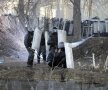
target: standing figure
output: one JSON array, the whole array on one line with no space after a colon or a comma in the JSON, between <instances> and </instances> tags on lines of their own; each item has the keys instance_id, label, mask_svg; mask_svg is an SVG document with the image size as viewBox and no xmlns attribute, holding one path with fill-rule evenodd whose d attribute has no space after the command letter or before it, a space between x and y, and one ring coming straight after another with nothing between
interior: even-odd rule
<instances>
[{"instance_id":1,"label":"standing figure","mask_svg":"<svg viewBox=\"0 0 108 90\"><path fill-rule=\"evenodd\" d=\"M32 45L33 35L34 31L27 31L27 34L25 35L24 42L26 48L29 54L27 64L28 67L32 67L33 63L34 55L35 49L34 51L31 47Z\"/></svg>"},{"instance_id":2,"label":"standing figure","mask_svg":"<svg viewBox=\"0 0 108 90\"><path fill-rule=\"evenodd\" d=\"M61 30L63 30L64 23L63 18L60 19L59 28Z\"/></svg>"},{"instance_id":3,"label":"standing figure","mask_svg":"<svg viewBox=\"0 0 108 90\"><path fill-rule=\"evenodd\" d=\"M68 19L65 24L65 30L68 36L70 25L70 21Z\"/></svg>"},{"instance_id":4,"label":"standing figure","mask_svg":"<svg viewBox=\"0 0 108 90\"><path fill-rule=\"evenodd\" d=\"M38 53L37 58L38 63L40 63L40 56L42 53L42 56L45 63L46 59L46 53L45 42L45 38L44 33L43 31L41 39L40 46Z\"/></svg>"},{"instance_id":5,"label":"standing figure","mask_svg":"<svg viewBox=\"0 0 108 90\"><path fill-rule=\"evenodd\" d=\"M64 42L60 42L58 46L58 53L59 63L59 67L67 68L65 67L67 67L66 64L66 60L65 51Z\"/></svg>"}]
</instances>

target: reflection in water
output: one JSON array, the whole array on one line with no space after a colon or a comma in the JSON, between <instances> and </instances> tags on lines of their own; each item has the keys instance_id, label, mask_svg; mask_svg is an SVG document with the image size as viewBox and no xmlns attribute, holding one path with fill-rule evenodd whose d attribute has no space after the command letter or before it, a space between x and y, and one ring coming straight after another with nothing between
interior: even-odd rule
<instances>
[{"instance_id":1,"label":"reflection in water","mask_svg":"<svg viewBox=\"0 0 108 90\"><path fill-rule=\"evenodd\" d=\"M4 62L4 58L0 56L0 64Z\"/></svg>"},{"instance_id":2,"label":"reflection in water","mask_svg":"<svg viewBox=\"0 0 108 90\"><path fill-rule=\"evenodd\" d=\"M108 90L108 85L104 85L98 84L99 85L94 84L90 84L76 83L73 81L64 82L50 81L30 81L26 80L28 81L13 80L0 80L0 90Z\"/></svg>"}]
</instances>

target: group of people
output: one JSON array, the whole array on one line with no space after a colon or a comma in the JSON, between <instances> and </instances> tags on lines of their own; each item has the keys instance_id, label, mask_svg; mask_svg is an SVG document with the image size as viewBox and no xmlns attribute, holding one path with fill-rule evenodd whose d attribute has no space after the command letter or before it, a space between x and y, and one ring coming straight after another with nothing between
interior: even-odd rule
<instances>
[{"instance_id":1,"label":"group of people","mask_svg":"<svg viewBox=\"0 0 108 90\"><path fill-rule=\"evenodd\" d=\"M45 22L46 21L49 23L46 25L44 25L48 28L46 29L50 29L48 30L52 32L53 29L65 30L67 34L67 35L71 36L69 35L73 35L74 31L73 30L73 21L71 20L60 18L53 18L49 19L51 18L46 18ZM48 25L48 26L47 27L47 25Z\"/></svg>"},{"instance_id":2,"label":"group of people","mask_svg":"<svg viewBox=\"0 0 108 90\"><path fill-rule=\"evenodd\" d=\"M53 18L51 19L52 25L52 27L57 27L57 29L64 30L66 31L67 35L73 35L74 32L73 27L73 21L71 20L64 19L66 20L62 19L64 18L57 19L59 18Z\"/></svg>"},{"instance_id":3,"label":"group of people","mask_svg":"<svg viewBox=\"0 0 108 90\"><path fill-rule=\"evenodd\" d=\"M59 43L59 46L58 43L58 37L57 32L52 32L50 35L50 37L47 43L48 43L49 46L50 44L50 50L48 51L50 51L48 55L47 60L49 66L52 67L58 66L59 67L66 68L66 61L65 52L64 43L63 42Z\"/></svg>"},{"instance_id":4,"label":"group of people","mask_svg":"<svg viewBox=\"0 0 108 90\"><path fill-rule=\"evenodd\" d=\"M57 67L55 66L66 68L66 62L65 53L64 44L62 41L58 46L58 37L57 32L49 32L49 38L47 43L50 47L48 57L46 54L46 50L45 46L46 48L45 41L44 30L41 37L40 47L38 52L37 53L37 63L40 63L40 57L41 53L44 61L44 62L48 62L46 63L51 67ZM35 51L36 50L32 49L32 43L33 39L34 31L27 31L27 33L25 37L24 42L26 48L29 54L27 64L28 67L32 67L33 65L33 63Z\"/></svg>"}]
</instances>

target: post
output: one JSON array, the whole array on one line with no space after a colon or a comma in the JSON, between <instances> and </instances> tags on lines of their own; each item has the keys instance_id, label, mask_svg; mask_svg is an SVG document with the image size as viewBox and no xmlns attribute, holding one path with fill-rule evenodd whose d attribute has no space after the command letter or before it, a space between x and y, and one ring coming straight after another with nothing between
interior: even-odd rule
<instances>
[{"instance_id":1,"label":"post","mask_svg":"<svg viewBox=\"0 0 108 90\"><path fill-rule=\"evenodd\" d=\"M93 53L92 52L93 64L94 69L96 67L95 60L95 54Z\"/></svg>"},{"instance_id":2,"label":"post","mask_svg":"<svg viewBox=\"0 0 108 90\"><path fill-rule=\"evenodd\" d=\"M74 63L73 54L72 47L68 46L71 45L69 43L65 43L65 49L66 61L67 68L71 68L74 69Z\"/></svg>"}]
</instances>

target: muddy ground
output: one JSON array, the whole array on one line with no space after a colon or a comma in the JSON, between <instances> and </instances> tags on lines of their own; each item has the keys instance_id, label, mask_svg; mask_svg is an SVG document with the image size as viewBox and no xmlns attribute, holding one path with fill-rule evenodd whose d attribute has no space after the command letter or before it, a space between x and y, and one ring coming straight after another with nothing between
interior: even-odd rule
<instances>
[{"instance_id":1,"label":"muddy ground","mask_svg":"<svg viewBox=\"0 0 108 90\"><path fill-rule=\"evenodd\" d=\"M26 62L19 61L7 60L10 62L5 61L5 62L0 64L0 79L7 80L7 79L12 80L50 80L61 81L65 82L63 81L68 81L73 80L79 83L83 83L98 84L107 84L108 82L108 71L103 68L93 68L92 66L88 67L87 66L81 67L82 66L77 66L76 62L75 65L76 66L74 70L72 69L65 69L57 67L56 67L53 69L46 64L48 63L43 63L39 64L35 63L34 64L32 68L30 68L26 66ZM8 57L7 59L9 59Z\"/></svg>"},{"instance_id":2,"label":"muddy ground","mask_svg":"<svg viewBox=\"0 0 108 90\"><path fill-rule=\"evenodd\" d=\"M49 80L66 81L74 80L79 83L81 82L84 83L89 83L104 84L108 83L108 73L107 69L104 68L105 63L106 59L106 57L108 54L108 38L99 37L101 38L94 37L96 38L91 38L87 41L78 47L77 47L73 49L75 69L65 69L56 67L56 68L52 70L48 65L43 63L37 65L35 61L33 68L28 68L26 65L26 59L25 61L17 58L9 57L4 56L4 62L0 64L0 78L3 79L9 79L26 80ZM92 53L95 53L96 65L95 69L93 66Z\"/></svg>"}]
</instances>

